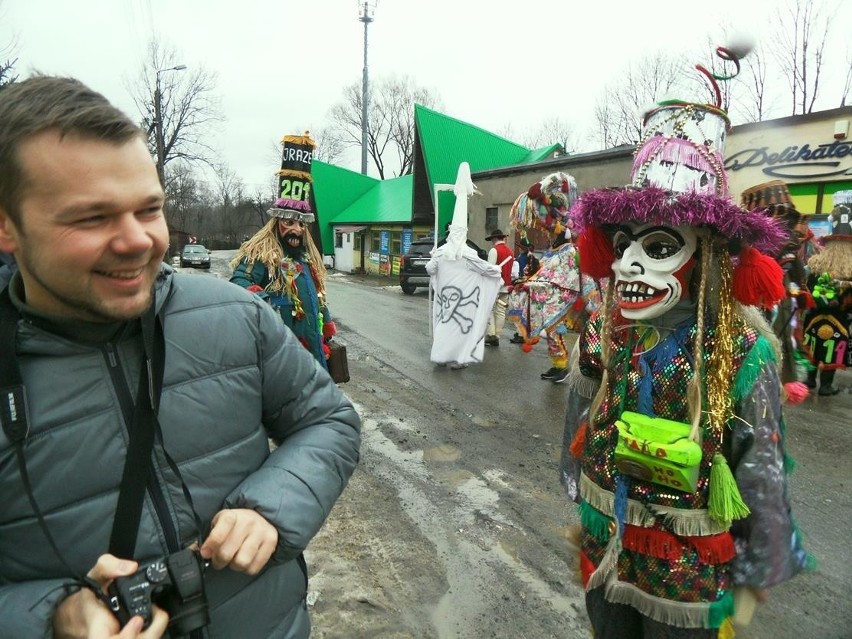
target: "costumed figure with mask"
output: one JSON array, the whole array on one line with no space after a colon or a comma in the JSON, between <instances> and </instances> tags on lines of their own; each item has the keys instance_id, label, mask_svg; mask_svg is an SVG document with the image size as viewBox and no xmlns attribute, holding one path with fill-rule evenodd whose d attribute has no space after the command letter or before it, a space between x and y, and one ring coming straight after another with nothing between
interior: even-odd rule
<instances>
[{"instance_id":1,"label":"costumed figure with mask","mask_svg":"<svg viewBox=\"0 0 852 639\"><path fill-rule=\"evenodd\" d=\"M711 639L731 635L734 613L744 617L748 606L734 604L761 597L767 587L784 582L804 569L808 560L791 517L782 409L783 391L779 377L780 345L758 307L771 307L784 297L781 268L770 257L787 239L777 222L762 214L742 210L729 198L722 151L729 124L714 75L698 66L710 80L717 98L714 105L667 100L645 115L642 139L636 151L630 187L593 190L582 195L572 209L583 271L594 278L609 278L601 308L584 327L571 367L560 478L570 498L578 504L580 565L589 616L597 639L626 637ZM718 55L739 65L733 50L719 47Z\"/></svg>"},{"instance_id":2,"label":"costumed figure with mask","mask_svg":"<svg viewBox=\"0 0 852 639\"><path fill-rule=\"evenodd\" d=\"M462 162L459 168L454 189L455 201L453 216L445 243L432 250L432 255L426 266L434 296L432 307L433 341L430 358L433 363L459 369L484 360L484 336L502 280L501 268L484 260L467 243L468 199L474 192L468 162Z\"/></svg>"},{"instance_id":3,"label":"costumed figure with mask","mask_svg":"<svg viewBox=\"0 0 852 639\"><path fill-rule=\"evenodd\" d=\"M804 356L800 354L794 336L797 327L801 320L799 309L813 308L813 301L807 287L805 263L802 258L804 237L800 233L805 217L795 207L786 184L779 179L747 188L741 195L741 206L750 211L761 212L779 221L786 237L783 246L772 255L781 267L784 275L785 297L773 308L766 311L766 316L782 345L783 359L780 369L781 378L789 397L805 399L807 388L802 384L797 371L800 367L796 359L803 359L802 364L807 368Z\"/></svg>"},{"instance_id":4,"label":"costumed figure with mask","mask_svg":"<svg viewBox=\"0 0 852 639\"><path fill-rule=\"evenodd\" d=\"M565 339L569 332L578 332L590 314L600 306L600 294L598 284L593 278L583 275L580 270L580 257L572 240L573 225L569 211L579 195L574 177L558 171L545 177L516 199L510 213L511 224L525 238L529 230L538 229L547 233L551 247L540 258L540 266L535 273L515 284L509 296L507 317L516 324L516 329L523 342L522 349L529 352L542 334L545 334L551 367L541 374L541 378L557 383L567 380L569 354Z\"/></svg>"},{"instance_id":5,"label":"costumed figure with mask","mask_svg":"<svg viewBox=\"0 0 852 639\"><path fill-rule=\"evenodd\" d=\"M325 285L326 272L321 255L313 240L308 226L315 221L312 204L310 164L314 141L306 134L302 136L285 136L283 140L284 150L279 191L281 195L267 212L272 219L251 238L242 245L231 262L233 273L230 281L243 287L264 299L276 309L284 322L326 370L329 351L327 343L337 332L328 310Z\"/></svg>"},{"instance_id":6,"label":"costumed figure with mask","mask_svg":"<svg viewBox=\"0 0 852 639\"><path fill-rule=\"evenodd\" d=\"M808 282L815 305L804 316L804 334L803 347L812 365L806 384L815 390L819 374L818 395L825 396L837 395L839 388L833 384L836 370L852 366L852 233L834 233L820 238L824 249L810 258ZM841 225L844 206L849 216L849 204L852 200L852 191L841 191L834 194L834 209L831 216L839 221L833 228L845 230Z\"/></svg>"}]
</instances>

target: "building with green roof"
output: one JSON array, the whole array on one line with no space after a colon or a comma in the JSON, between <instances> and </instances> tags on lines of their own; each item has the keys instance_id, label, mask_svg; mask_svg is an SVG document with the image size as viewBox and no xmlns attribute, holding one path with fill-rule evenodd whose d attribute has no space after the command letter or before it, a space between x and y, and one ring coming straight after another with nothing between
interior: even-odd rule
<instances>
[{"instance_id":1,"label":"building with green roof","mask_svg":"<svg viewBox=\"0 0 852 639\"><path fill-rule=\"evenodd\" d=\"M559 144L533 150L472 125L416 104L413 173L402 177L381 180L315 160L312 169L315 200L323 253L333 257L333 267L339 271L393 274L398 273L398 261L412 239L444 228L450 222L455 202L453 193L444 189L455 183L459 164L468 161L472 172L491 170L500 167L538 163L561 152L562 148ZM435 220L436 198L439 215Z\"/></svg>"}]
</instances>

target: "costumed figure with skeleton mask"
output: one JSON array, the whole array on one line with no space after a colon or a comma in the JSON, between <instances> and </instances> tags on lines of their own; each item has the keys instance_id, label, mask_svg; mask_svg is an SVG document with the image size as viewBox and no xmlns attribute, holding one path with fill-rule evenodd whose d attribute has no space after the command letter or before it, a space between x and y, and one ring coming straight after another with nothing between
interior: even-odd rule
<instances>
[{"instance_id":1,"label":"costumed figure with skeleton mask","mask_svg":"<svg viewBox=\"0 0 852 639\"><path fill-rule=\"evenodd\" d=\"M327 306L325 284L326 272L321 255L313 240L308 227L315 219L311 204L310 150L315 143L307 135L284 137L284 160L280 173L283 193L291 196L278 198L267 213L272 219L241 247L230 264L234 270L230 281L241 286L263 298L277 310L284 322L326 370L329 351L327 343L337 332ZM297 194L303 199L292 199Z\"/></svg>"},{"instance_id":2,"label":"costumed figure with skeleton mask","mask_svg":"<svg viewBox=\"0 0 852 639\"><path fill-rule=\"evenodd\" d=\"M637 148L630 187L594 190L581 196L572 210L584 272L595 278L609 278L602 306L583 329L571 367L560 478L570 498L578 504L580 563L588 613L597 638L711 639L731 635L731 623L747 609L733 602L763 597L765 588L784 582L805 568L808 559L790 513L782 404L784 397L779 375L780 345L759 309L774 306L785 294L780 266L769 256L786 240L778 223L761 213L744 211L729 199L722 150L729 124L714 77L702 67L718 96L715 105L668 101L645 115L643 139ZM737 61L730 49L718 48L721 58Z\"/></svg>"}]
</instances>

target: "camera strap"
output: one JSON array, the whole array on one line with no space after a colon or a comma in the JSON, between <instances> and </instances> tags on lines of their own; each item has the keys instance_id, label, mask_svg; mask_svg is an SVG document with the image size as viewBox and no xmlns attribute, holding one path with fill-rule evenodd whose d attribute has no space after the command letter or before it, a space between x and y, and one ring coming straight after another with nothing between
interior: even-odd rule
<instances>
[{"instance_id":1,"label":"camera strap","mask_svg":"<svg viewBox=\"0 0 852 639\"><path fill-rule=\"evenodd\" d=\"M141 319L143 343L143 361L136 398L132 423L129 434L129 440L109 546L109 552L117 557L132 558L134 554L144 497L151 466L150 457L156 432L159 430L157 415L164 374L165 346L162 327L155 314L155 303L154 299Z\"/></svg>"}]
</instances>

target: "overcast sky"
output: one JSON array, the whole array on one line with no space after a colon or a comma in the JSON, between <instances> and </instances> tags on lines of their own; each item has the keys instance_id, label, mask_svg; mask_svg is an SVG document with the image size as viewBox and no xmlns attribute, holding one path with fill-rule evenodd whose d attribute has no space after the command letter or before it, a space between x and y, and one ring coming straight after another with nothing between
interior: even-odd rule
<instances>
[{"instance_id":1,"label":"overcast sky","mask_svg":"<svg viewBox=\"0 0 852 639\"><path fill-rule=\"evenodd\" d=\"M222 156L251 189L266 186L277 168L271 150L283 135L318 129L328 123L327 111L341 99L344 86L361 81L363 62L363 24L358 21L359 2L351 0L0 0L0 48L18 59L16 71L24 77L33 71L76 76L138 119L128 88L143 66L147 43L155 36L178 52L178 61L193 69L200 65L215 73L225 119L216 138ZM719 34L722 23L760 37L771 13L778 11L784 0L711 0L693 3L653 0L428 0L379 0L369 31L369 72L372 80L405 75L439 95L447 114L494 132L533 130L546 119L558 116L575 127L590 128L595 100L605 86L614 82L629 60L659 48L676 54ZM344 164L360 171L360 153L357 149ZM687 59L687 63L710 63L710 51L704 59ZM836 29L836 37L849 37L849 30ZM708 96L677 96L705 101ZM845 2L843 12L849 15L851 2Z\"/></svg>"}]
</instances>

